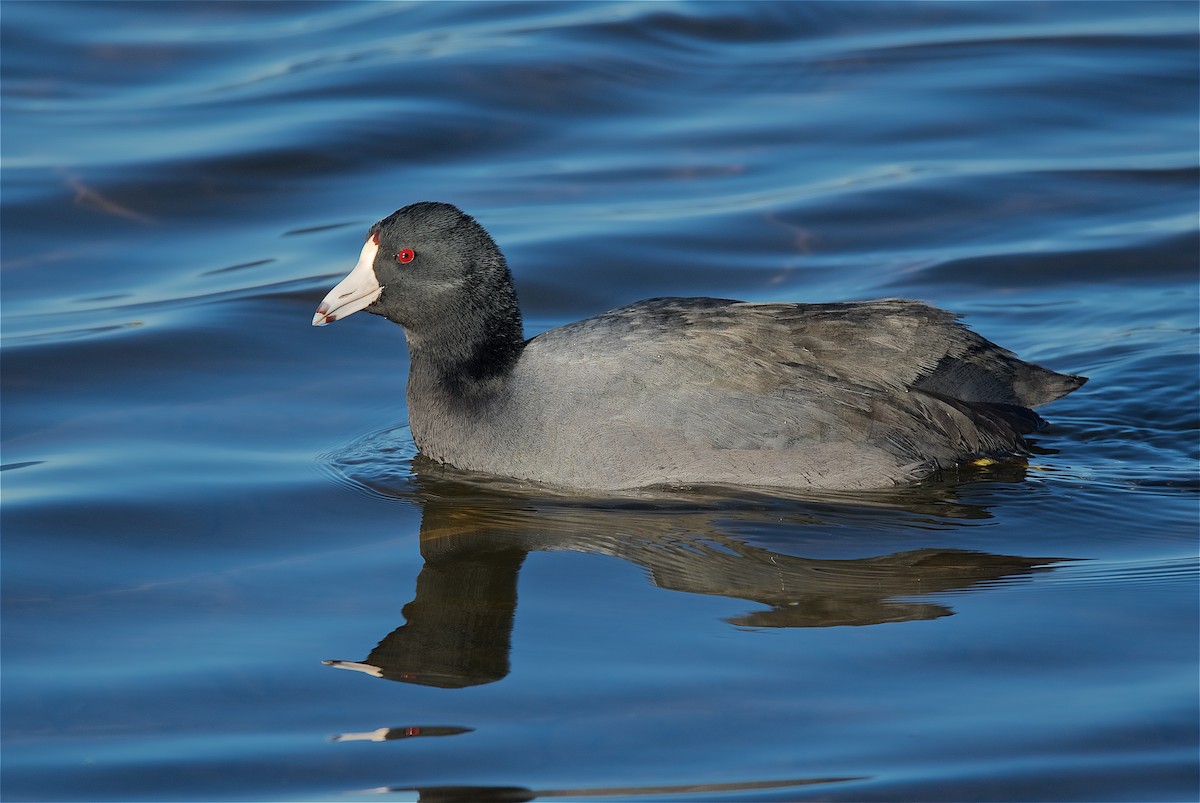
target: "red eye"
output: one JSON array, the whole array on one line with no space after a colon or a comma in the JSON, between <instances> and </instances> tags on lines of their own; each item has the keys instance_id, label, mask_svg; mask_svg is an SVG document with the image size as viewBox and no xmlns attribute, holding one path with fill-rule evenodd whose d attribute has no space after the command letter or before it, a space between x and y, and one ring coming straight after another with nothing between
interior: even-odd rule
<instances>
[{"instance_id":1,"label":"red eye","mask_svg":"<svg viewBox=\"0 0 1200 803\"><path fill-rule=\"evenodd\" d=\"M414 250L407 248L401 250L395 255L398 262L406 264L410 262L415 258Z\"/></svg>"}]
</instances>

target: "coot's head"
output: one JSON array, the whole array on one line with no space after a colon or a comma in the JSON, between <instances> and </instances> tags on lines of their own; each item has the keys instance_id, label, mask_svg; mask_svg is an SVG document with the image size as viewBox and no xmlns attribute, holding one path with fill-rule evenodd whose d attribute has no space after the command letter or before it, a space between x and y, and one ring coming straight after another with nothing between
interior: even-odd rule
<instances>
[{"instance_id":1,"label":"coot's head","mask_svg":"<svg viewBox=\"0 0 1200 803\"><path fill-rule=\"evenodd\" d=\"M355 267L322 301L311 323L322 326L361 310L381 315L406 328L410 334L456 322L466 323L470 319L510 318L515 312L515 296L504 258L488 233L473 219L448 203L423 202L406 206L371 227Z\"/></svg>"}]
</instances>

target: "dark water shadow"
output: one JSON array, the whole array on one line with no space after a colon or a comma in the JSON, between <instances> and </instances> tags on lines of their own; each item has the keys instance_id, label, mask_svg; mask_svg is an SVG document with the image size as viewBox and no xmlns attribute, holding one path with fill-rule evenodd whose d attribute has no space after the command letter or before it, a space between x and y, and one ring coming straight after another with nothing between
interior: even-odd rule
<instances>
[{"instance_id":1,"label":"dark water shadow","mask_svg":"<svg viewBox=\"0 0 1200 803\"><path fill-rule=\"evenodd\" d=\"M924 529L953 526L953 520L987 517L985 507L954 501L954 482L943 480L883 494L798 499L733 489L667 490L627 497L581 498L466 476L417 457L403 481L397 467L369 469L375 478L364 476L366 462L349 458L337 467L347 480L370 485L376 492L417 504L422 510L420 549L424 561L412 600L400 610L405 622L384 637L362 660L330 660L326 664L390 680L444 688L461 688L497 682L507 677L520 571L531 552L568 551L613 556L641 567L654 585L662 589L741 600L763 606L726 620L733 626L755 628L799 628L878 625L953 616L953 609L930 595L1018 579L1051 570L1062 558L1014 556L951 548L916 548L864 558L836 560L787 554L754 544L735 533L756 526L819 527L860 517L901 518ZM1006 471L1004 481L1017 479Z\"/></svg>"},{"instance_id":2,"label":"dark water shadow","mask_svg":"<svg viewBox=\"0 0 1200 803\"><path fill-rule=\"evenodd\" d=\"M808 786L864 780L860 777L830 777L820 778L656 786L604 787L536 790L522 787L471 786L384 787L365 791L375 793L391 793L416 792L419 803L525 803L543 798L571 798L592 799L610 797L668 796L688 795L687 800L702 796L707 800L719 800L721 795L770 790L778 790Z\"/></svg>"}]
</instances>

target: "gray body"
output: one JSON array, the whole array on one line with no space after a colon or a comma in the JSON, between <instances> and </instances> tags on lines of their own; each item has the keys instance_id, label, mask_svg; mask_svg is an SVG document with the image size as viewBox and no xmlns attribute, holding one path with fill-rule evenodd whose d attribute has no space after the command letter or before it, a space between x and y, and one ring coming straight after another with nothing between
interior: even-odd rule
<instances>
[{"instance_id":1,"label":"gray body","mask_svg":"<svg viewBox=\"0 0 1200 803\"><path fill-rule=\"evenodd\" d=\"M1022 362L961 325L948 313L910 300L818 305L742 303L723 299L652 299L544 333L526 343L511 373L492 379L478 395L449 394L424 381L419 348L414 350L408 397L411 431L422 453L460 468L582 489L618 490L665 484L723 484L844 489L888 486L975 458L1011 456L1023 452L1022 437L1040 422L1028 409L1077 388L1081 381Z\"/></svg>"}]
</instances>

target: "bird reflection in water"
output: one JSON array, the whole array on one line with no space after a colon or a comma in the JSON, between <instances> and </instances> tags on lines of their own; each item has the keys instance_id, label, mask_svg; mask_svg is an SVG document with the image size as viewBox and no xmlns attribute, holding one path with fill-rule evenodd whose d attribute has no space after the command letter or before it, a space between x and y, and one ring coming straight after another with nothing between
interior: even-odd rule
<instances>
[{"instance_id":1,"label":"bird reflection in water","mask_svg":"<svg viewBox=\"0 0 1200 803\"><path fill-rule=\"evenodd\" d=\"M729 619L732 625L756 628L794 628L868 625L934 619L954 613L941 602L913 599L1050 570L1061 559L1002 555L957 549L925 548L872 557L844 560L803 558L747 544L730 535L731 520L777 522L785 514L790 523L821 524L825 505L756 504L713 497L699 503L693 498L579 500L496 491L494 483L485 486L443 479L447 472L418 457L414 462L417 496L423 507L420 547L425 563L417 579L415 598L401 609L406 623L386 635L363 661L327 660L329 666L360 671L380 678L443 688L461 688L496 682L508 675L511 634L517 607L518 575L529 552L572 551L610 555L643 566L652 582L662 589L740 599L767 607ZM920 496L875 497L875 502L921 516L921 504L932 504L927 488ZM977 507L948 505L940 498L937 512L979 518L989 515Z\"/></svg>"},{"instance_id":2,"label":"bird reflection in water","mask_svg":"<svg viewBox=\"0 0 1200 803\"><path fill-rule=\"evenodd\" d=\"M375 742L390 741L423 737L450 736L473 732L473 728L453 726L407 726L403 727L384 727L368 732L346 733L335 735L331 741L371 741Z\"/></svg>"}]
</instances>

